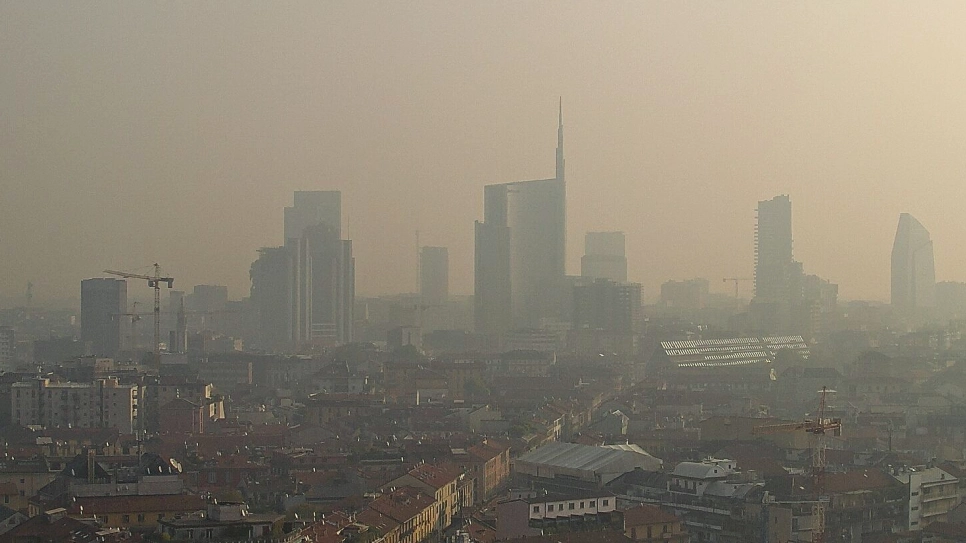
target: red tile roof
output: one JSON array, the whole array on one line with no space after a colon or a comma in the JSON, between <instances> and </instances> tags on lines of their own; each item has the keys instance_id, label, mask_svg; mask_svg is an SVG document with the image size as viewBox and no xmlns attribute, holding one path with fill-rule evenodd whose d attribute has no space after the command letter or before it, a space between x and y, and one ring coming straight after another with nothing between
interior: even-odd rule
<instances>
[{"instance_id":1,"label":"red tile roof","mask_svg":"<svg viewBox=\"0 0 966 543\"><path fill-rule=\"evenodd\" d=\"M206 502L198 496L189 494L173 495L112 496L108 497L77 497L72 503L69 509L70 514L79 514L83 506L83 516L126 513L159 512L192 512L206 509Z\"/></svg>"},{"instance_id":2,"label":"red tile roof","mask_svg":"<svg viewBox=\"0 0 966 543\"><path fill-rule=\"evenodd\" d=\"M679 519L672 513L658 506L642 504L638 506L624 511L624 524L625 530L632 527L679 522Z\"/></svg>"}]
</instances>

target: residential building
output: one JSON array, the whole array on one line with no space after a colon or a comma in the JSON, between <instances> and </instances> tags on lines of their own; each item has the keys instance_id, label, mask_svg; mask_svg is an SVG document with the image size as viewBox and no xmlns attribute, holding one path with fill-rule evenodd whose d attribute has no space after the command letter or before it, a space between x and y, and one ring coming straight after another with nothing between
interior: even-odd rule
<instances>
[{"instance_id":1,"label":"residential building","mask_svg":"<svg viewBox=\"0 0 966 543\"><path fill-rule=\"evenodd\" d=\"M906 530L917 531L934 522L945 522L947 518L947 513L960 504L959 487L959 480L945 471L937 467L927 467L909 468L894 468L891 476L907 487L908 493L907 499L908 503Z\"/></svg>"},{"instance_id":2,"label":"residential building","mask_svg":"<svg viewBox=\"0 0 966 543\"><path fill-rule=\"evenodd\" d=\"M386 489L397 489L401 487L411 487L431 497L434 504L434 514L430 521L433 530L443 530L451 524L455 515L458 514L464 501L459 492L460 483L464 478L463 472L457 465L445 464L440 465L422 464L412 469L406 474L389 482L382 487Z\"/></svg>"},{"instance_id":3,"label":"residential building","mask_svg":"<svg viewBox=\"0 0 966 543\"><path fill-rule=\"evenodd\" d=\"M12 384L11 395L12 423L22 426L42 426L48 428L117 428L121 433L132 434L137 428L138 414L139 386L134 384L122 384L115 378L98 379L91 382L57 382L47 378L31 380Z\"/></svg>"},{"instance_id":4,"label":"residential building","mask_svg":"<svg viewBox=\"0 0 966 543\"><path fill-rule=\"evenodd\" d=\"M689 536L684 529L684 524L682 520L671 512L655 505L647 504L642 504L623 511L624 534L635 541L646 543L689 543Z\"/></svg>"},{"instance_id":5,"label":"residential building","mask_svg":"<svg viewBox=\"0 0 966 543\"><path fill-rule=\"evenodd\" d=\"M255 514L250 512L248 506L243 503L221 502L208 504L204 515L194 515L177 518L167 518L156 520L161 534L171 540L201 540L226 539L250 541L262 538L269 539L273 534L281 532L284 516L271 513Z\"/></svg>"}]
</instances>

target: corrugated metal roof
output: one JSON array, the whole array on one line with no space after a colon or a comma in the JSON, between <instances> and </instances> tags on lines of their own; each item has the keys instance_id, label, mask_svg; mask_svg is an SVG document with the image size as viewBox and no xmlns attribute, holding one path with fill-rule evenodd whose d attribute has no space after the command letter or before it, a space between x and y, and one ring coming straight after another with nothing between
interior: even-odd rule
<instances>
[{"instance_id":1,"label":"corrugated metal roof","mask_svg":"<svg viewBox=\"0 0 966 543\"><path fill-rule=\"evenodd\" d=\"M549 465L564 468L592 471L596 471L627 455L654 457L636 445L615 445L600 447L569 443L554 442L543 446L520 457L519 461L528 463Z\"/></svg>"}]
</instances>

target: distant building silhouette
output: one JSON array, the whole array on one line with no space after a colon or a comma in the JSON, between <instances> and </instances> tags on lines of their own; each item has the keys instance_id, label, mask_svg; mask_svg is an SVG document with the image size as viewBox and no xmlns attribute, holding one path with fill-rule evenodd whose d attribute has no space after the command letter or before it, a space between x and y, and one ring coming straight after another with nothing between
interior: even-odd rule
<instances>
[{"instance_id":1,"label":"distant building silhouette","mask_svg":"<svg viewBox=\"0 0 966 543\"><path fill-rule=\"evenodd\" d=\"M606 279L617 282L627 282L627 261L625 253L625 237L623 232L588 232L585 236L585 253L581 260L581 276L597 279Z\"/></svg>"},{"instance_id":2,"label":"distant building silhouette","mask_svg":"<svg viewBox=\"0 0 966 543\"><path fill-rule=\"evenodd\" d=\"M921 223L908 213L902 213L899 219L891 257L891 302L893 307L901 313L911 314L923 309L933 308L936 304L935 295L936 284L935 279L933 246L929 233Z\"/></svg>"},{"instance_id":3,"label":"distant building silhouette","mask_svg":"<svg viewBox=\"0 0 966 543\"><path fill-rule=\"evenodd\" d=\"M792 232L791 203L788 195L781 195L765 201L759 201L757 215L756 241L755 284L755 301L761 303L774 303L785 304L801 296L802 265L793 260L792 247Z\"/></svg>"},{"instance_id":4,"label":"distant building silhouette","mask_svg":"<svg viewBox=\"0 0 966 543\"><path fill-rule=\"evenodd\" d=\"M127 283L124 279L104 278L94 278L81 281L81 340L90 346L90 355L114 358L123 347L121 323L127 318L121 314L127 313Z\"/></svg>"},{"instance_id":5,"label":"distant building silhouette","mask_svg":"<svg viewBox=\"0 0 966 543\"><path fill-rule=\"evenodd\" d=\"M498 335L514 328L536 328L545 319L558 319L566 312L569 299L565 274L566 219L566 194L564 170L562 108L558 123L558 143L556 153L556 177L549 179L489 185L484 188L484 220L475 224L475 308L477 332L487 335Z\"/></svg>"},{"instance_id":6,"label":"distant building silhouette","mask_svg":"<svg viewBox=\"0 0 966 543\"><path fill-rule=\"evenodd\" d=\"M574 286L574 295L573 325L575 329L591 329L611 332L630 333L637 331L642 319L641 285L637 283L620 283L605 279L596 279L591 282Z\"/></svg>"},{"instance_id":7,"label":"distant building silhouette","mask_svg":"<svg viewBox=\"0 0 966 543\"><path fill-rule=\"evenodd\" d=\"M444 247L436 247L426 246L420 248L420 293L422 303L426 305L443 305L449 300L449 272L448 249Z\"/></svg>"},{"instance_id":8,"label":"distant building silhouette","mask_svg":"<svg viewBox=\"0 0 966 543\"><path fill-rule=\"evenodd\" d=\"M284 246L262 249L251 269L252 289L251 300L259 315L259 338L262 349L283 350L297 350L308 344L333 345L352 341L353 308L355 293L355 272L351 241L341 239L341 193L337 191L295 191L294 206L285 208L284 219Z\"/></svg>"},{"instance_id":9,"label":"distant building silhouette","mask_svg":"<svg viewBox=\"0 0 966 543\"><path fill-rule=\"evenodd\" d=\"M682 281L670 280L661 285L661 305L665 307L683 310L699 310L705 308L709 294L710 285L708 279L696 278Z\"/></svg>"}]
</instances>

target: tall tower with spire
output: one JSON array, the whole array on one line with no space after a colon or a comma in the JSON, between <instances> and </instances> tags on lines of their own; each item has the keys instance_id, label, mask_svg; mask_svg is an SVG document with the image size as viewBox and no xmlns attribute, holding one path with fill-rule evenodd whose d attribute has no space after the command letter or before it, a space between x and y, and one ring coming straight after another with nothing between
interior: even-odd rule
<instances>
[{"instance_id":1,"label":"tall tower with spire","mask_svg":"<svg viewBox=\"0 0 966 543\"><path fill-rule=\"evenodd\" d=\"M484 189L484 220L476 223L475 292L476 331L495 338L510 329L537 328L546 323L563 319L568 300L565 269L566 231L566 205L565 164L563 142L562 99L558 105L558 124L555 178L487 185Z\"/></svg>"},{"instance_id":2,"label":"tall tower with spire","mask_svg":"<svg viewBox=\"0 0 966 543\"><path fill-rule=\"evenodd\" d=\"M562 112L562 98L560 96L558 108L558 130L557 137L556 160L556 180L565 181L565 170L564 147L563 131Z\"/></svg>"}]
</instances>

